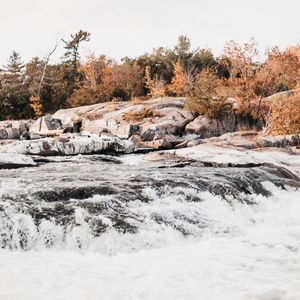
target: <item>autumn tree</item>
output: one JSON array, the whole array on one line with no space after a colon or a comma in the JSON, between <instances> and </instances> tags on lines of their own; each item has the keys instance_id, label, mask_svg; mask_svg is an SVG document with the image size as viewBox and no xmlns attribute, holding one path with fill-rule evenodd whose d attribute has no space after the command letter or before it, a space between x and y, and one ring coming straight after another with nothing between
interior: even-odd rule
<instances>
[{"instance_id":1,"label":"autumn tree","mask_svg":"<svg viewBox=\"0 0 300 300\"><path fill-rule=\"evenodd\" d=\"M205 69L198 75L197 79L188 99L187 106L190 111L206 116L210 118L214 118L219 116L230 111L232 106L227 101L227 96L222 93L221 85L221 81L215 73L210 69Z\"/></svg>"},{"instance_id":2,"label":"autumn tree","mask_svg":"<svg viewBox=\"0 0 300 300\"><path fill-rule=\"evenodd\" d=\"M289 96L283 96L278 99L274 100L271 105L270 112L267 117L266 127L264 129L262 135L277 135L296 134L300 134L300 92L298 91Z\"/></svg>"},{"instance_id":3,"label":"autumn tree","mask_svg":"<svg viewBox=\"0 0 300 300\"><path fill-rule=\"evenodd\" d=\"M108 101L108 99L104 93L103 84L103 79L105 75L107 69L111 62L105 55L102 55L97 58L94 54L91 54L84 65L80 66L79 71L82 75L81 81L77 81L77 87L74 92L68 100L68 102L71 107L75 107L83 105L88 105Z\"/></svg>"},{"instance_id":4,"label":"autumn tree","mask_svg":"<svg viewBox=\"0 0 300 300\"><path fill-rule=\"evenodd\" d=\"M142 68L138 66L136 62L125 61L121 64L114 64L104 72L103 79L103 89L104 93L108 96L110 100L114 98L119 99L123 101L129 100L134 97L142 96L143 82L143 72Z\"/></svg>"},{"instance_id":5,"label":"autumn tree","mask_svg":"<svg viewBox=\"0 0 300 300\"><path fill-rule=\"evenodd\" d=\"M145 85L148 90L148 94L147 94L150 98L163 97L166 95L166 85L165 81L156 74L153 79L151 76L151 70L150 66L147 66L145 69Z\"/></svg>"},{"instance_id":6,"label":"autumn tree","mask_svg":"<svg viewBox=\"0 0 300 300\"><path fill-rule=\"evenodd\" d=\"M174 74L171 83L168 87L168 91L177 96L186 96L188 92L189 87L190 87L187 74L179 61L177 61L174 65Z\"/></svg>"},{"instance_id":7,"label":"autumn tree","mask_svg":"<svg viewBox=\"0 0 300 300\"><path fill-rule=\"evenodd\" d=\"M262 97L270 96L272 94L288 90L295 88L299 79L300 61L300 57L298 54L297 47L288 48L284 51L280 51L279 47L274 47L267 50L266 54L267 56L266 61L262 64L257 73L256 80L256 93Z\"/></svg>"},{"instance_id":8,"label":"autumn tree","mask_svg":"<svg viewBox=\"0 0 300 300\"><path fill-rule=\"evenodd\" d=\"M223 63L226 64L227 69L229 70L230 76L227 83L232 89L232 96L236 97L239 103L239 112L248 116L251 116L253 113L253 105L257 100L257 96L254 89L255 85L255 77L258 66L257 64L258 58L258 52L255 40L251 39L250 41L245 43L241 45L233 41L231 41L226 44L221 57Z\"/></svg>"}]
</instances>

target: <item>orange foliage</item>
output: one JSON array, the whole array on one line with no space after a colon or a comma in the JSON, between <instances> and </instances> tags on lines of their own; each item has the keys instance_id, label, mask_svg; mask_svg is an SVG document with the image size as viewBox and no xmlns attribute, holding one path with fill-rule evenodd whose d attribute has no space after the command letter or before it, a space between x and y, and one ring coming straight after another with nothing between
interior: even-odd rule
<instances>
[{"instance_id":1,"label":"orange foliage","mask_svg":"<svg viewBox=\"0 0 300 300\"><path fill-rule=\"evenodd\" d=\"M145 71L145 82L146 88L149 90L148 95L148 96L152 98L161 97L165 97L166 93L166 84L164 80L156 75L155 76L152 80L151 75L151 71L150 66L146 66Z\"/></svg>"},{"instance_id":2,"label":"orange foliage","mask_svg":"<svg viewBox=\"0 0 300 300\"><path fill-rule=\"evenodd\" d=\"M128 100L134 97L141 95L142 91L143 85L142 69L135 63L124 62L123 64L119 65L107 66L104 70L102 81L103 85L103 91L111 101L112 98L119 98L122 100Z\"/></svg>"},{"instance_id":3,"label":"orange foliage","mask_svg":"<svg viewBox=\"0 0 300 300\"><path fill-rule=\"evenodd\" d=\"M30 96L29 100L30 104L30 105L34 111L36 117L38 118L42 116L43 114L41 101L40 97L36 96Z\"/></svg>"},{"instance_id":4,"label":"orange foliage","mask_svg":"<svg viewBox=\"0 0 300 300\"><path fill-rule=\"evenodd\" d=\"M254 80L257 69L258 53L255 40L250 38L250 41L241 45L240 45L233 41L228 42L225 46L222 57L222 61L230 71L230 77L227 83L232 89L232 96L236 97L239 102L239 112L245 114L252 114L253 102L257 101L257 96L255 93L255 82Z\"/></svg>"},{"instance_id":5,"label":"orange foliage","mask_svg":"<svg viewBox=\"0 0 300 300\"><path fill-rule=\"evenodd\" d=\"M267 119L267 125L263 133L265 135L278 135L293 134L300 133L300 92L295 92L292 96L286 97L282 97L276 100L272 103L270 113Z\"/></svg>"},{"instance_id":6,"label":"orange foliage","mask_svg":"<svg viewBox=\"0 0 300 300\"><path fill-rule=\"evenodd\" d=\"M174 65L174 74L171 83L168 87L168 89L171 93L176 95L177 96L186 96L188 92L189 85L188 83L188 79L183 67L179 61L177 61Z\"/></svg>"}]
</instances>

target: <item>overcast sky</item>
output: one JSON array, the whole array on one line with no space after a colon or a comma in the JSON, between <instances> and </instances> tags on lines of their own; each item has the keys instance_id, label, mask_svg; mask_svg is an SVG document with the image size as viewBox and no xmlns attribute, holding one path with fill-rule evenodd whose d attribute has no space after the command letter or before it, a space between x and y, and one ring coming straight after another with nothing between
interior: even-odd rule
<instances>
[{"instance_id":1,"label":"overcast sky","mask_svg":"<svg viewBox=\"0 0 300 300\"><path fill-rule=\"evenodd\" d=\"M173 47L176 43L177 37L181 34L188 35L191 39L194 47L210 47L217 56L226 41L233 39L240 42L246 42L251 36L257 40L261 49L269 45L277 44L283 47L300 42L300 0L151 0L146 1L142 0L0 0L0 31L1 35L0 66L5 63L12 49L17 50L25 61L34 56L44 56L53 46L56 40L68 39L70 34L82 29L91 32L91 41L82 46L81 52L84 57L89 51L97 54L104 53L112 57L119 59L125 56L133 57L145 52L149 52L155 47L162 46ZM63 54L62 43L54 58L56 60Z\"/></svg>"}]
</instances>

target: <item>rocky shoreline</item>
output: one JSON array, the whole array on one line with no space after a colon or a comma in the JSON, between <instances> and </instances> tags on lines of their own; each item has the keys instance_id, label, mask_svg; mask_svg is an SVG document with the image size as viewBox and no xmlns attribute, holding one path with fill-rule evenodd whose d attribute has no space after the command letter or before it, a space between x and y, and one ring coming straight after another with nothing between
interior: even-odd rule
<instances>
[{"instance_id":1,"label":"rocky shoreline","mask_svg":"<svg viewBox=\"0 0 300 300\"><path fill-rule=\"evenodd\" d=\"M128 102L113 102L60 110L54 114L42 117L35 121L0 121L0 168L8 168L34 165L34 161L29 157L33 155L42 156L66 156L99 154L116 155L134 153L145 153L155 151L173 151L174 155L173 160L178 161L178 157L197 159L207 165L212 162L216 164L221 163L228 166L273 163L267 157L272 157L276 160L281 161L283 156L288 165L291 156L296 165L299 159L300 135L278 136L274 137L268 136L260 137L257 130L261 128L261 124L232 113L217 119L209 119L203 116L197 116L186 110L184 98L159 98L136 103ZM165 160L164 152L155 158ZM272 154L266 156L265 151ZM274 158L275 152L278 157ZM150 155L144 158L149 159Z\"/></svg>"}]
</instances>

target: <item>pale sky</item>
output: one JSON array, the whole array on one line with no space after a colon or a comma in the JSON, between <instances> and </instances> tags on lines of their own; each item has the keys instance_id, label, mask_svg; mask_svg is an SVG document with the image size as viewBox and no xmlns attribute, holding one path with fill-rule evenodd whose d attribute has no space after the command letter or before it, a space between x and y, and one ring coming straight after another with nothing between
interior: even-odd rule
<instances>
[{"instance_id":1,"label":"pale sky","mask_svg":"<svg viewBox=\"0 0 300 300\"><path fill-rule=\"evenodd\" d=\"M233 39L240 42L246 42L251 36L257 40L260 48L276 44L283 48L300 42L300 0L179 0L91 0L0 0L0 30L1 36L0 65L4 65L12 49L20 52L24 61L34 56L44 56L53 46L56 40L68 39L70 34L82 29L91 32L91 41L82 46L81 53L83 57L90 52L94 52L98 55L103 53L117 59L127 56L132 57L151 51L154 47L163 46L171 47L175 45L179 34L185 34L191 38L193 47L207 47L213 50L214 54L218 55L222 49L226 41ZM62 43L53 58L57 60L63 54Z\"/></svg>"}]
</instances>

